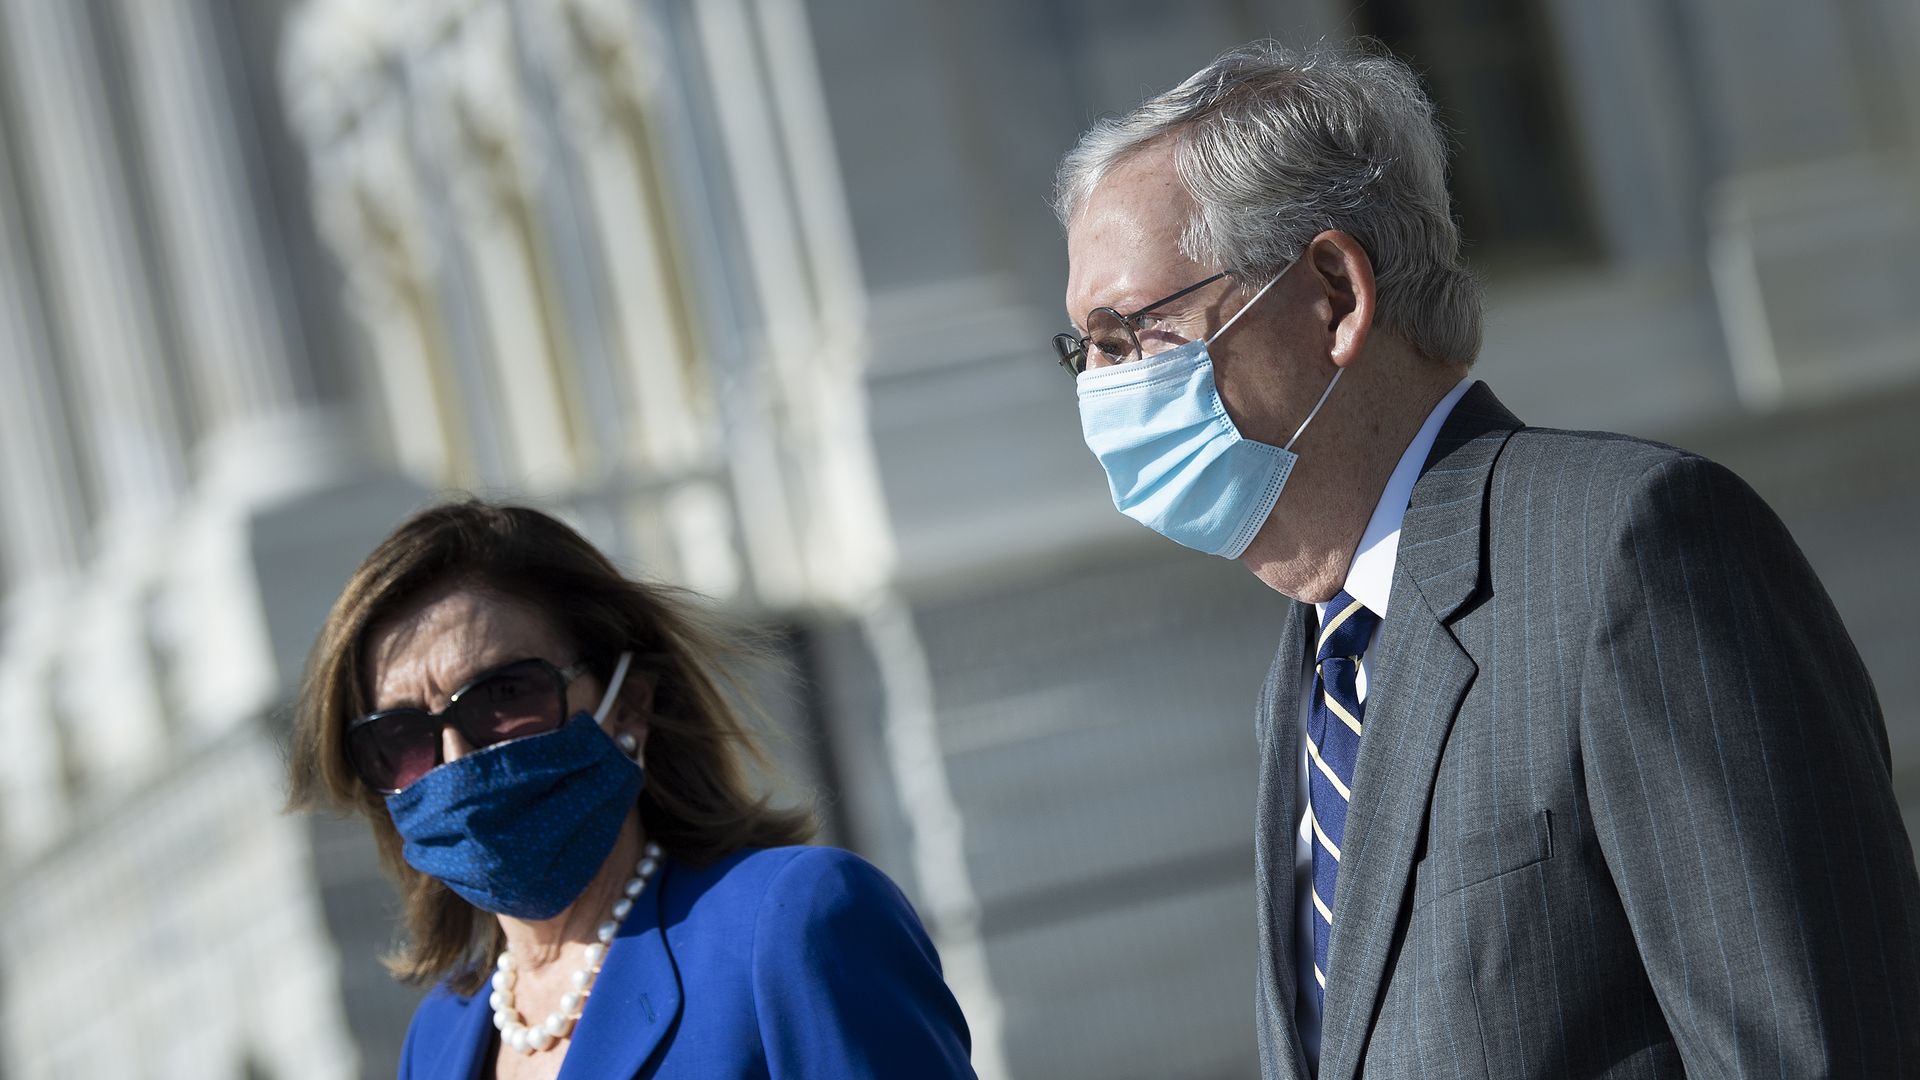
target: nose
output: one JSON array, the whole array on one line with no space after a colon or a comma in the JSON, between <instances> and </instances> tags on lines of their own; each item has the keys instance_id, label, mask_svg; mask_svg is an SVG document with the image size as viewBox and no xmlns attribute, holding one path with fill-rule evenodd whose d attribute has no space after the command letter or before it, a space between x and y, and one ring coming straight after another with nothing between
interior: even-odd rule
<instances>
[{"instance_id":1,"label":"nose","mask_svg":"<svg viewBox=\"0 0 1920 1080\"><path fill-rule=\"evenodd\" d=\"M472 752L473 748L454 724L444 724L441 729L442 753L443 762L450 763Z\"/></svg>"}]
</instances>

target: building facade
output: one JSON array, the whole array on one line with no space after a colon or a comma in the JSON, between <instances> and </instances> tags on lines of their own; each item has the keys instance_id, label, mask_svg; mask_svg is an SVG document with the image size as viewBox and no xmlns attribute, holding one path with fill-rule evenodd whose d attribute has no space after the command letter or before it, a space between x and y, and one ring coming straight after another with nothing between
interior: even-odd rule
<instances>
[{"instance_id":1,"label":"building facade","mask_svg":"<svg viewBox=\"0 0 1920 1080\"><path fill-rule=\"evenodd\" d=\"M1415 61L1458 136L1455 193L1491 296L1482 375L1527 420L1668 437L1732 464L1783 512L1846 616L1884 699L1909 831L1920 826L1920 676L1911 670L1920 582L1905 566L1920 517L1920 293L1920 15L1905 0L1502 0L1498 3L1307 0L979 0L85 0L0 0L0 739L0 1077L340 1078L388 1074L414 997L379 969L394 911L360 824L283 815L280 739L307 645L350 567L406 512L451 489L533 500L569 518L634 571L692 587L784 637L795 675L769 690L792 789L822 794L828 839L866 853L903 883L932 931L974 1030L977 1068L991 1078L1254 1076L1251 707L1285 603L1231 565L1181 552L1114 514L1045 341L1059 324L1065 253L1045 198L1054 161L1091 119L1176 81L1233 42L1369 35Z\"/></svg>"}]
</instances>

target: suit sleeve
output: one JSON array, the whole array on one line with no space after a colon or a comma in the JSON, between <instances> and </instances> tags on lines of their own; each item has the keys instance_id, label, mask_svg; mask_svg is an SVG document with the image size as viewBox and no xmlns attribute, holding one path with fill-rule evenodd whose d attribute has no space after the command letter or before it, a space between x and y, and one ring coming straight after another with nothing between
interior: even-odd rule
<instances>
[{"instance_id":1,"label":"suit sleeve","mask_svg":"<svg viewBox=\"0 0 1920 1080\"><path fill-rule=\"evenodd\" d=\"M1593 630L1585 658L1581 746L1599 846L1624 904L1638 951L1691 1076L1920 1076L1920 882L1890 782L1890 759L1882 713L1867 673L1824 589L1778 519L1741 480L1705 459L1682 456L1657 466L1615 492L1614 534L1594 538Z\"/></svg>"},{"instance_id":2,"label":"suit sleeve","mask_svg":"<svg viewBox=\"0 0 1920 1080\"><path fill-rule=\"evenodd\" d=\"M753 961L754 1001L772 1078L971 1078L969 1033L957 1003L943 981L936 952L903 894L878 870L849 852L817 847L798 855L776 876L756 921Z\"/></svg>"}]
</instances>

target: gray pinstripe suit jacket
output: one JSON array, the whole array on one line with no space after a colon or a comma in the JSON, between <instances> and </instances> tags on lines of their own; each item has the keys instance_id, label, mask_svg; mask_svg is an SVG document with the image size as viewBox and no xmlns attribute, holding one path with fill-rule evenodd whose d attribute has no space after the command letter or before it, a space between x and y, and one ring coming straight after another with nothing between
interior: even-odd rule
<instances>
[{"instance_id":1,"label":"gray pinstripe suit jacket","mask_svg":"<svg viewBox=\"0 0 1920 1080\"><path fill-rule=\"evenodd\" d=\"M1920 881L1890 786L1885 726L1869 677L1824 590L1775 515L1733 474L1699 457L1627 437L1525 428L1479 383L1456 406L1433 449L1404 520L1390 607L1369 655L1369 691L1335 901L1319 1077L1920 1077ZM1257 829L1260 936L1258 1019L1265 1077L1305 1076L1294 1017L1293 884L1298 706L1310 676L1313 608L1295 603L1257 713L1261 768Z\"/></svg>"}]
</instances>

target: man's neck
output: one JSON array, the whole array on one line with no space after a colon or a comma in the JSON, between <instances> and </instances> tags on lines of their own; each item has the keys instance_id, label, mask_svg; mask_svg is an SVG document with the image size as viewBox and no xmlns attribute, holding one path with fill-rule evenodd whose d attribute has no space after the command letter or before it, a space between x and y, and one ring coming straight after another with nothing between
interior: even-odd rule
<instances>
[{"instance_id":1,"label":"man's neck","mask_svg":"<svg viewBox=\"0 0 1920 1080\"><path fill-rule=\"evenodd\" d=\"M1302 602L1323 603L1337 594L1344 585L1357 546L1395 466L1431 412L1464 375L1463 370L1407 355L1380 365L1369 373L1364 364L1345 375L1342 385L1356 384L1344 398L1337 392L1296 449L1301 457L1267 522L1240 559L1269 588Z\"/></svg>"}]
</instances>

